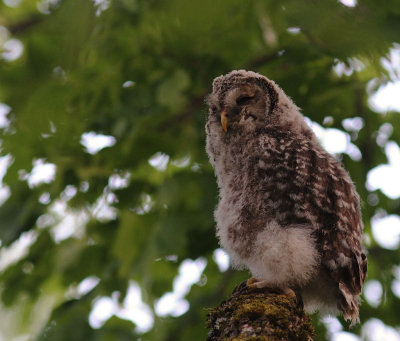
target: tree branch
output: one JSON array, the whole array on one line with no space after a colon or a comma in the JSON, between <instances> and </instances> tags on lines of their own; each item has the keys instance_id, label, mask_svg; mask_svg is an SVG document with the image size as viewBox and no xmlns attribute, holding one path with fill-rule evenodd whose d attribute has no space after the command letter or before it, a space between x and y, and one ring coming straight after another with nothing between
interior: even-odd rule
<instances>
[{"instance_id":1,"label":"tree branch","mask_svg":"<svg viewBox=\"0 0 400 341\"><path fill-rule=\"evenodd\" d=\"M16 35L20 34L29 29L39 24L43 21L44 17L43 15L34 15L22 21L17 23L15 23L7 27L9 31L12 35Z\"/></svg>"},{"instance_id":2,"label":"tree branch","mask_svg":"<svg viewBox=\"0 0 400 341\"><path fill-rule=\"evenodd\" d=\"M207 341L233 340L292 340L305 341L312 340L314 336L314 330L311 324L311 320L301 307L297 304L296 299L290 298L286 295L269 289L253 289L249 290L245 283L243 283L235 288L231 296L217 307L210 310L207 323L209 330Z\"/></svg>"}]
</instances>

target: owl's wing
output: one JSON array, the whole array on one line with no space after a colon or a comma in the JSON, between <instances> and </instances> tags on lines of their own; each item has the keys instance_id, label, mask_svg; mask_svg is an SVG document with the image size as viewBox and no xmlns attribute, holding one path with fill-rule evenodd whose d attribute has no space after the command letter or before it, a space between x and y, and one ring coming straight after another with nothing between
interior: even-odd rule
<instances>
[{"instance_id":1,"label":"owl's wing","mask_svg":"<svg viewBox=\"0 0 400 341\"><path fill-rule=\"evenodd\" d=\"M362 249L361 241L363 228L360 209L359 197L346 171L328 154L327 165L325 172L317 166L319 177L312 187L314 195L313 199L310 203L317 219L317 228L315 232L318 244L321 249L321 263L338 285L340 294L339 307L343 312L345 318L355 322L358 317L358 302L367 271L367 261L366 256ZM324 183L326 187L322 189Z\"/></svg>"},{"instance_id":2,"label":"owl's wing","mask_svg":"<svg viewBox=\"0 0 400 341\"><path fill-rule=\"evenodd\" d=\"M356 322L358 318L358 302L367 271L367 261L366 256L363 252L361 242L363 225L361 217L359 197L348 174L334 158L322 149L313 150L309 144L307 151L303 147L297 157L297 167L308 168L306 182L302 185L305 193L305 208L314 229L318 247L321 254L321 264L327 271L331 277L338 285L340 298L338 306L346 319Z\"/></svg>"},{"instance_id":3,"label":"owl's wing","mask_svg":"<svg viewBox=\"0 0 400 341\"><path fill-rule=\"evenodd\" d=\"M283 226L288 226L294 224L310 224L313 228L318 250L321 256L321 265L337 285L340 298L338 308L342 310L345 318L355 321L358 315L358 298L361 292L367 269L367 261L361 245L362 226L359 198L354 186L348 174L335 159L321 148L317 148L309 141L276 139L277 143L264 149L265 154L260 157L258 171L260 176L266 179L263 187L267 195L265 203L277 221Z\"/></svg>"}]
</instances>

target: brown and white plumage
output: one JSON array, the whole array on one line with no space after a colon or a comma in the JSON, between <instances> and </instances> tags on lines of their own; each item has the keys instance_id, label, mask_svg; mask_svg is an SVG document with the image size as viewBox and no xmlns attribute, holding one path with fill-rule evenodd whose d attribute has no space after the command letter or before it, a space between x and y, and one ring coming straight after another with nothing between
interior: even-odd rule
<instances>
[{"instance_id":1,"label":"brown and white plumage","mask_svg":"<svg viewBox=\"0 0 400 341\"><path fill-rule=\"evenodd\" d=\"M367 262L361 243L363 225L361 219L359 197L349 176L336 159L323 149L296 106L274 82L257 73L240 70L215 78L213 85L213 91L209 97L210 114L206 125L207 141L207 153L216 173L220 194L220 199L215 215L218 236L221 244L229 254L234 266L248 268L254 277L280 288L294 288L300 291L306 310L335 314L340 310L346 318L354 323L358 321L358 304L367 268Z\"/></svg>"}]
</instances>

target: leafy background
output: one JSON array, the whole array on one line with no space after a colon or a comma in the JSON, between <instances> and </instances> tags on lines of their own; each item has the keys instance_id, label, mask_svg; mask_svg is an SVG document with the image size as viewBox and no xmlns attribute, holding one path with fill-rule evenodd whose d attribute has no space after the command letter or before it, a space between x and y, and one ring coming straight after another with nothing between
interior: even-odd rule
<instances>
[{"instance_id":1,"label":"leafy background","mask_svg":"<svg viewBox=\"0 0 400 341\"><path fill-rule=\"evenodd\" d=\"M386 192L368 180L376 166L390 171L376 173L379 181L399 165L400 120L398 111L379 113L369 103L370 98L381 86L399 79L398 57L400 30L400 2L396 0L333 1L213 0L94 0L3 0L0 4L0 94L1 129L0 252L0 340L204 340L206 308L215 306L230 294L235 285L248 277L248 273L227 270L214 233L213 211L217 197L215 179L204 150L204 125L207 113L204 98L210 90L213 78L234 69L250 69L266 75L277 82L313 122L322 139L331 133L331 146L350 173L362 198L366 245L369 251L369 275L361 311L362 324L348 333L347 325L340 319L321 320L313 316L319 340L399 340L400 314L400 258L398 249L399 209L398 176L386 179L391 182ZM379 243L379 233L372 232L374 224L392 235L390 246Z\"/></svg>"}]
</instances>

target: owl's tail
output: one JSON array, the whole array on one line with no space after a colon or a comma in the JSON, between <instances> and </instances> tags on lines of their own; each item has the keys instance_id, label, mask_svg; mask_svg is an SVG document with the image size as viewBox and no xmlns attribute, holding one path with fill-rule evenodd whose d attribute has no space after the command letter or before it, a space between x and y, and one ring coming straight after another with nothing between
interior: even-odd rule
<instances>
[{"instance_id":1,"label":"owl's tail","mask_svg":"<svg viewBox=\"0 0 400 341\"><path fill-rule=\"evenodd\" d=\"M351 293L349 289L343 282L339 282L339 289L342 297L339 303L339 309L342 311L344 319L351 322L350 327L352 327L360 322L359 317L359 311L358 306L360 302L360 296L355 296Z\"/></svg>"},{"instance_id":2,"label":"owl's tail","mask_svg":"<svg viewBox=\"0 0 400 341\"><path fill-rule=\"evenodd\" d=\"M367 273L367 258L365 253L361 253L358 258L353 252L352 272L351 270L352 276L343 277L351 280L346 283L342 280L339 281L339 289L341 296L341 298L338 305L340 310L343 312L343 315L346 320L351 321L351 327L359 323L359 311L358 307L361 301L360 297L362 289L363 284Z\"/></svg>"}]
</instances>

